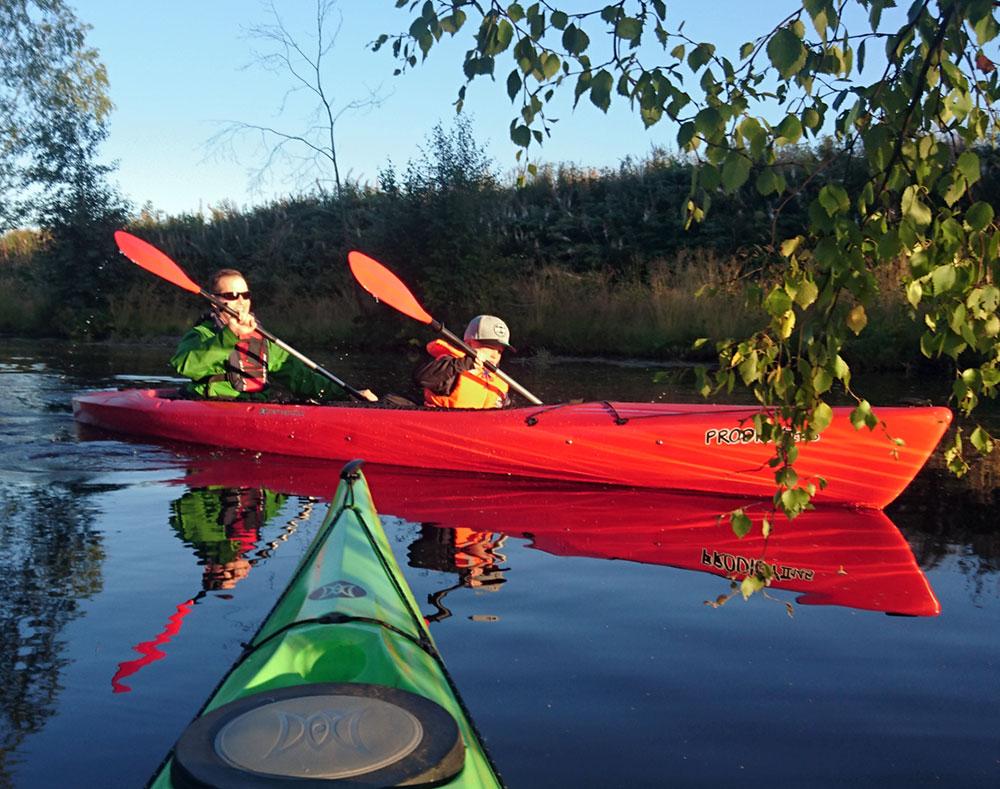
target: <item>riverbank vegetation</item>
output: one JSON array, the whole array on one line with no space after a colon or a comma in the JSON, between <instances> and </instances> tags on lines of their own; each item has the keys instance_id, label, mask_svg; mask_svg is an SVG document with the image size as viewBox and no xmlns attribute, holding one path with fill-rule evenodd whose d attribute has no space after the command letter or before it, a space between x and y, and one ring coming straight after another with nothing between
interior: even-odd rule
<instances>
[{"instance_id":1,"label":"riverbank vegetation","mask_svg":"<svg viewBox=\"0 0 1000 789\"><path fill-rule=\"evenodd\" d=\"M776 206L748 188L723 198L705 222L685 230L683 214L693 167L685 158L654 150L644 160L626 160L616 169L595 170L576 165L548 166L526 185L500 175L460 119L451 129L436 128L420 158L399 169L387 164L375 185L347 184L340 195L304 195L258 207L217 206L207 215L167 216L146 208L125 223L130 230L168 253L196 280L204 281L215 267L234 266L245 272L258 296L257 310L273 329L294 342L387 348L417 337L420 328L358 292L346 268L346 251L358 248L391 266L445 324L460 328L473 313L496 312L509 321L522 347L562 354L632 356L660 359L710 358L691 349L696 338L742 337L768 319L748 303L781 271L781 261L767 249ZM103 235L88 234L89 256L85 261L53 248L48 233L19 229L0 238L0 331L13 334L101 339L180 334L205 306L199 300L136 268L116 253L108 222ZM876 300L864 344L852 355L877 367L919 363L917 326L890 270ZM792 181L830 142L814 150L802 146L786 153L785 176ZM778 220L790 234L807 218L786 206Z\"/></svg>"}]
</instances>

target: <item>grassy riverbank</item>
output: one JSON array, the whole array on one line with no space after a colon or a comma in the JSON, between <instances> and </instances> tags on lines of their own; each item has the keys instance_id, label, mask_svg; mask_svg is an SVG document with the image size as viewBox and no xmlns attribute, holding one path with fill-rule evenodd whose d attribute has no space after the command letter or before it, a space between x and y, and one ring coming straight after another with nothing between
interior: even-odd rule
<instances>
[{"instance_id":1,"label":"grassy riverbank","mask_svg":"<svg viewBox=\"0 0 1000 789\"><path fill-rule=\"evenodd\" d=\"M712 359L711 343L697 353L691 350L695 340L704 336L713 341L747 335L767 323L764 317L747 309L740 260L723 257L710 250L691 250L652 264L644 276L623 277L607 271L575 272L556 266L544 267L532 276L515 279L501 287L484 288L466 311L443 306L432 314L457 331L476 311L500 314L510 324L516 345L528 353L540 351L577 356L622 356L655 359ZM277 278L267 287L254 286L258 316L276 333L293 343L374 349L398 347L421 335L420 325L371 299L346 281L319 293L303 284ZM179 335L205 310L201 300L147 274L137 280L122 259L124 287L109 295L100 338L125 339ZM60 336L72 322L85 331L87 322L57 310L53 313L38 283L10 271L0 274L0 332L22 336ZM909 319L894 289L890 289L872 314L868 330L853 351L868 367L883 368L914 362L919 327Z\"/></svg>"},{"instance_id":2,"label":"grassy riverbank","mask_svg":"<svg viewBox=\"0 0 1000 789\"><path fill-rule=\"evenodd\" d=\"M690 191L691 163L662 152L603 171L569 165L547 168L525 186L503 179L459 127L450 133L438 130L423 158L398 171L388 165L375 186L348 184L340 195L304 195L254 208L214 207L208 214L169 216L147 209L128 220L126 228L168 253L197 282L224 265L244 271L256 296L255 311L280 335L296 343L374 348L398 347L419 334L418 326L359 292L346 267L347 251L360 248L390 266L411 288L429 312L456 330L473 315L484 312L501 315L510 325L519 348L561 354L692 360L694 339L744 337L767 325L764 317L747 305L748 288L770 288L787 262L773 252L774 241L803 231L805 198L821 184L802 183L802 199L778 208L751 188L720 196L703 222L684 228L682 209ZM134 338L180 334L205 308L196 298L131 265L118 254L111 237L115 227L100 225L59 244L37 231L15 231L0 238L0 332L25 336L52 336L81 339ZM882 275L865 330L845 353L853 365L884 369L920 363L920 318L911 319L897 276ZM789 154L786 177L796 178L798 159L817 155L803 148ZM714 347L709 341L696 358L711 361Z\"/></svg>"}]
</instances>

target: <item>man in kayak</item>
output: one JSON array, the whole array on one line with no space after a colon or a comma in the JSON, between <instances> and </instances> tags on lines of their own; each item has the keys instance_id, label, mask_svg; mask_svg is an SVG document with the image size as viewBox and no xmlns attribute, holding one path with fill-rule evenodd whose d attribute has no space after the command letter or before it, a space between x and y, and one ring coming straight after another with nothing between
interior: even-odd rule
<instances>
[{"instance_id":1,"label":"man in kayak","mask_svg":"<svg viewBox=\"0 0 1000 789\"><path fill-rule=\"evenodd\" d=\"M484 361L499 366L503 351L510 347L508 327L501 319L490 315L480 315L472 319L465 330L463 339L476 353L475 357L470 357L441 338L426 345L426 350L433 358L417 367L413 374L413 381L423 389L424 405L432 407L486 409L503 407L509 404L508 384L484 366Z\"/></svg>"},{"instance_id":2,"label":"man in kayak","mask_svg":"<svg viewBox=\"0 0 1000 789\"><path fill-rule=\"evenodd\" d=\"M207 398L273 400L276 388L296 398L323 402L349 399L348 393L332 381L316 373L281 347L265 339L256 332L256 321L250 310L251 297L246 281L240 272L233 269L221 269L212 276L209 283L213 296L226 302L239 315L235 316L214 308L182 338L169 364L180 374L193 379L185 388L186 394ZM378 398L366 388L360 393L370 402Z\"/></svg>"}]
</instances>

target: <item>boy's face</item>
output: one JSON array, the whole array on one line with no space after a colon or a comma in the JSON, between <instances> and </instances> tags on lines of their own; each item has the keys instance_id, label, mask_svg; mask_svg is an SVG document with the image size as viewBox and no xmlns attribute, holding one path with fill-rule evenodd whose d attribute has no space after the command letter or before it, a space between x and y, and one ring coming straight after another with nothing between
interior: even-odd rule
<instances>
[{"instance_id":1,"label":"boy's face","mask_svg":"<svg viewBox=\"0 0 1000 789\"><path fill-rule=\"evenodd\" d=\"M492 343L486 343L474 340L470 340L469 344L476 352L477 358L481 361L487 361L494 365L499 365L502 354L502 346Z\"/></svg>"}]
</instances>

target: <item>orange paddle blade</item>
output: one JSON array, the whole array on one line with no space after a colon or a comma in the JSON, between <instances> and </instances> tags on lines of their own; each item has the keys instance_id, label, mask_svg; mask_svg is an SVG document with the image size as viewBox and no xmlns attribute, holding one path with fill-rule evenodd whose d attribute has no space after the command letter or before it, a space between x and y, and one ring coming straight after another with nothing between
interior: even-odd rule
<instances>
[{"instance_id":1,"label":"orange paddle blade","mask_svg":"<svg viewBox=\"0 0 1000 789\"><path fill-rule=\"evenodd\" d=\"M194 293L201 293L201 288L189 278L177 264L163 252L147 242L125 231L118 230L114 234L116 243L120 251L131 261L150 272L184 289Z\"/></svg>"},{"instance_id":2,"label":"orange paddle blade","mask_svg":"<svg viewBox=\"0 0 1000 789\"><path fill-rule=\"evenodd\" d=\"M404 283L386 267L372 258L358 251L351 251L348 255L349 266L358 283L377 300L383 302L406 315L425 324L431 324L434 320L419 303Z\"/></svg>"}]
</instances>

